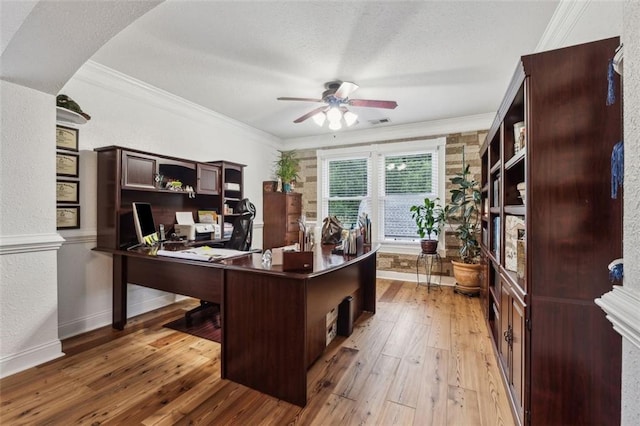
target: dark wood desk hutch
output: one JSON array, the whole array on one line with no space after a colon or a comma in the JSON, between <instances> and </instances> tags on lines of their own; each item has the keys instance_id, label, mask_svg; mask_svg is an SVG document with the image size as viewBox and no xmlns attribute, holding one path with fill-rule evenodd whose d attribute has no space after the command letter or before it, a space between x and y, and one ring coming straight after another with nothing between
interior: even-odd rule
<instances>
[{"instance_id":1,"label":"dark wood desk hutch","mask_svg":"<svg viewBox=\"0 0 640 426\"><path fill-rule=\"evenodd\" d=\"M611 289L607 265L622 255L622 228L621 199L611 200L610 159L613 146L621 139L621 102L606 107L607 65L619 44L618 37L522 57L494 122L481 149L483 213L482 231L483 281L482 300L504 378L509 388L513 410L520 424L547 425L572 424L620 424L621 362L621 337L615 332L594 300ZM516 225L520 221L526 241L518 273ZM515 144L514 126L517 130L524 124L524 147ZM524 182L524 206L517 187Z\"/></svg>"},{"instance_id":2,"label":"dark wood desk hutch","mask_svg":"<svg viewBox=\"0 0 640 426\"><path fill-rule=\"evenodd\" d=\"M163 224L168 234L172 231L176 211L189 211L193 213L195 222L198 222L197 210L214 210L223 216L223 222L232 223L236 215L225 209L225 204L234 211L238 201L243 198L243 165L224 161L206 163L176 158L115 146L96 148L98 169L97 190L97 248L120 249L128 247L137 243L132 214L132 202L147 202L151 204L156 226ZM167 189L166 183L174 179L182 183L182 190ZM191 187L195 196L190 197L188 192L184 190L187 186Z\"/></svg>"}]
</instances>

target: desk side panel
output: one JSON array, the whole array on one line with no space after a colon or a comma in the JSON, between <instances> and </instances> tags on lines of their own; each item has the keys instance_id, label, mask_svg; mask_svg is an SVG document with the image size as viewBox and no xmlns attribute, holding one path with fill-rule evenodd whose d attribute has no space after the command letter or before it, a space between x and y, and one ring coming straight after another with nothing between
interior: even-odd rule
<instances>
[{"instance_id":1,"label":"desk side panel","mask_svg":"<svg viewBox=\"0 0 640 426\"><path fill-rule=\"evenodd\" d=\"M334 270L327 274L319 275L308 280L307 287L307 363L309 367L324 351L326 344L326 313L335 308L348 296L352 296L354 305L354 319L359 318L363 311L375 312L376 291L375 280L376 273L375 268L376 262L374 253L348 266Z\"/></svg>"},{"instance_id":2,"label":"desk side panel","mask_svg":"<svg viewBox=\"0 0 640 426\"><path fill-rule=\"evenodd\" d=\"M185 295L216 303L222 303L222 286L224 270L206 262L200 265L170 260L165 260L157 258L146 258L130 256L127 262L127 279L128 283L134 284L178 294Z\"/></svg>"},{"instance_id":3,"label":"desk side panel","mask_svg":"<svg viewBox=\"0 0 640 426\"><path fill-rule=\"evenodd\" d=\"M237 270L227 270L225 273L223 333L223 377L245 385L300 406L306 405L306 398L305 301L305 284L304 280Z\"/></svg>"}]
</instances>

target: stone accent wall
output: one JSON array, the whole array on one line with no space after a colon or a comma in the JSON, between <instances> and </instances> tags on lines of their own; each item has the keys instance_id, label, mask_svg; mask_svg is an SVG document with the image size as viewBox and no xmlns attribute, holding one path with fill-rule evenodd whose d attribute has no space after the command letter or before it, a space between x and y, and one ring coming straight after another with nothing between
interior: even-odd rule
<instances>
[{"instance_id":1,"label":"stone accent wall","mask_svg":"<svg viewBox=\"0 0 640 426\"><path fill-rule=\"evenodd\" d=\"M481 166L479 150L487 134L486 130L482 131L459 133L446 135L445 158L445 199L440 201L443 205L448 203L449 191L451 189L450 178L462 169L464 150L464 160L471 165L471 170L475 178L480 181ZM297 155L300 160L301 168L300 177L295 186L295 191L302 193L302 210L309 221L317 221L319 226L322 219L318 217L317 192L318 175L316 149L298 150ZM379 270L416 274L416 261L418 253L414 255L386 253L379 253L377 260L377 266ZM445 230L445 243L446 257L442 259L443 275L451 276L451 266L450 259L458 257L458 241L448 225ZM440 137L441 136L430 136L384 141L379 143L391 143Z\"/></svg>"},{"instance_id":2,"label":"stone accent wall","mask_svg":"<svg viewBox=\"0 0 640 426\"><path fill-rule=\"evenodd\" d=\"M487 135L487 131L481 131L479 132L472 132L453 134L447 136L446 144L445 175L445 191L446 197L442 205L448 204L450 200L450 191L453 187L450 180L458 173L462 171L463 165L463 155L464 157L464 163L470 164L470 170L474 178L479 182L481 181L481 162L479 150ZM445 228L445 242L446 258L455 260L459 258L459 242L452 228L449 224Z\"/></svg>"},{"instance_id":3,"label":"stone accent wall","mask_svg":"<svg viewBox=\"0 0 640 426\"><path fill-rule=\"evenodd\" d=\"M308 150L301 150L297 151L297 156L300 160L301 170L299 174L300 178L296 183L295 191L302 193L302 211L306 216L307 220L313 221L322 220L317 218L318 207L317 202L317 181L318 175L316 149L310 149Z\"/></svg>"}]
</instances>

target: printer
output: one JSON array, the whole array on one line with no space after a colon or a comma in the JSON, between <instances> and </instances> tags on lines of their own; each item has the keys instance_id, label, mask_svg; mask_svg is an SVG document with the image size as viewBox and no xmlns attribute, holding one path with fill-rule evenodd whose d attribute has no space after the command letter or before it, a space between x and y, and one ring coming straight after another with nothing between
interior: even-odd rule
<instances>
[{"instance_id":1,"label":"printer","mask_svg":"<svg viewBox=\"0 0 640 426\"><path fill-rule=\"evenodd\" d=\"M190 212L177 212L176 215L177 222L174 226L174 231L177 237L183 238L192 241L197 241L219 239L221 238L221 234L220 225L213 223L194 223L193 218Z\"/></svg>"},{"instance_id":2,"label":"printer","mask_svg":"<svg viewBox=\"0 0 640 426\"><path fill-rule=\"evenodd\" d=\"M198 241L207 240L220 239L220 226L216 224L206 223L196 223L192 224L174 224L174 231L177 236L191 241L195 240Z\"/></svg>"}]
</instances>

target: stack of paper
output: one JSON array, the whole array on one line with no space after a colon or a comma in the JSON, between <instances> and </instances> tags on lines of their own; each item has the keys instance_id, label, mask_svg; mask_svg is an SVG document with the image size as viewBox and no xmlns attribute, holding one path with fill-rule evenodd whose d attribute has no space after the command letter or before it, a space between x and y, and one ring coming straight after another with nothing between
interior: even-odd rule
<instances>
[{"instance_id":1,"label":"stack of paper","mask_svg":"<svg viewBox=\"0 0 640 426\"><path fill-rule=\"evenodd\" d=\"M156 251L158 255L192 260L209 261L220 260L249 254L248 252L221 248L214 248L207 246L201 246L178 251L160 250Z\"/></svg>"}]
</instances>

